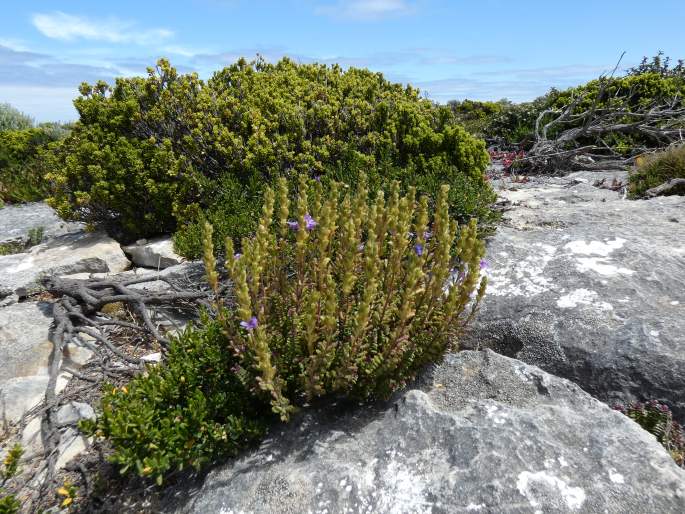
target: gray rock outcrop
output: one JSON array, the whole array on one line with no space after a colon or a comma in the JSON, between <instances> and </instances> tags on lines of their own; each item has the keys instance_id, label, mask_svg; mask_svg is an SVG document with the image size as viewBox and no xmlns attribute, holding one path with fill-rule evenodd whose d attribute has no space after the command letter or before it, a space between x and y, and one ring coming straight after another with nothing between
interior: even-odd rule
<instances>
[{"instance_id":1,"label":"gray rock outcrop","mask_svg":"<svg viewBox=\"0 0 685 514\"><path fill-rule=\"evenodd\" d=\"M611 404L636 400L657 399L670 405L679 419L685 418L685 197L675 196L633 201L625 199L622 193L592 186L599 178L608 183L626 178L617 173L577 173L564 177L534 177L526 184L506 183L499 196L512 203L503 224L488 242L489 287L481 309L465 341L466 348L490 347L501 353L539 366L552 374L570 379L596 397Z\"/></svg>"},{"instance_id":2,"label":"gray rock outcrop","mask_svg":"<svg viewBox=\"0 0 685 514\"><path fill-rule=\"evenodd\" d=\"M677 467L656 439L626 417L594 399L571 382L550 375L537 368L486 350L449 355L422 387L400 395L387 410L362 409L346 415L308 413L263 443L258 451L210 473L201 488L183 505L170 505L166 511L189 513L388 513L505 512L528 513L542 512L615 513L640 512L679 513L685 511L685 471Z\"/></svg>"}]
</instances>

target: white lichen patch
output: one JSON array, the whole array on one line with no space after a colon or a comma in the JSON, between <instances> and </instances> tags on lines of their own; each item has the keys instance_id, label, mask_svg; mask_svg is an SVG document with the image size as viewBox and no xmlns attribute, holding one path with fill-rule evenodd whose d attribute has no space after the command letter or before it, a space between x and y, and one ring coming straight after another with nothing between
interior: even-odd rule
<instances>
[{"instance_id":1,"label":"white lichen patch","mask_svg":"<svg viewBox=\"0 0 685 514\"><path fill-rule=\"evenodd\" d=\"M488 274L488 294L499 296L528 296L540 294L551 289L553 284L551 280L543 275L547 264L555 257L556 251L555 246L537 243L534 250L524 259L514 262L507 266L492 266Z\"/></svg>"},{"instance_id":2,"label":"white lichen patch","mask_svg":"<svg viewBox=\"0 0 685 514\"><path fill-rule=\"evenodd\" d=\"M617 484L621 484L625 483L625 480L622 474L616 472L616 470L610 467L609 472L609 478L612 482Z\"/></svg>"},{"instance_id":3,"label":"white lichen patch","mask_svg":"<svg viewBox=\"0 0 685 514\"><path fill-rule=\"evenodd\" d=\"M483 503L479 504L469 503L466 508L467 511L478 511L486 507L487 506Z\"/></svg>"},{"instance_id":4,"label":"white lichen patch","mask_svg":"<svg viewBox=\"0 0 685 514\"><path fill-rule=\"evenodd\" d=\"M583 258L577 258L577 270L583 273L590 271L595 272L603 276L629 275L633 275L635 271L627 268L616 266L610 263L607 258L601 257L585 257Z\"/></svg>"},{"instance_id":5,"label":"white lichen patch","mask_svg":"<svg viewBox=\"0 0 685 514\"><path fill-rule=\"evenodd\" d=\"M578 510L582 505L586 498L586 494L582 488L569 486L566 482L555 476L550 474L545 471L533 472L524 471L519 473L516 485L518 492L527 499L532 507L536 507L541 506L544 500L559 496L570 510Z\"/></svg>"},{"instance_id":6,"label":"white lichen patch","mask_svg":"<svg viewBox=\"0 0 685 514\"><path fill-rule=\"evenodd\" d=\"M580 305L585 305L590 306L595 309L604 312L613 310L612 304L602 301L598 301L598 294L594 291L582 288L580 288L560 297L557 301L557 306L562 309L569 308L574 308Z\"/></svg>"},{"instance_id":7,"label":"white lichen patch","mask_svg":"<svg viewBox=\"0 0 685 514\"><path fill-rule=\"evenodd\" d=\"M655 337L659 337L660 333L660 332L656 330L652 330L649 332L650 336Z\"/></svg>"},{"instance_id":8,"label":"white lichen patch","mask_svg":"<svg viewBox=\"0 0 685 514\"><path fill-rule=\"evenodd\" d=\"M604 242L596 241L591 241L587 243L583 240L579 240L570 242L565 245L564 248L571 251L573 254L588 255L596 255L606 257L616 250L622 248L627 241L621 238L616 238L616 239Z\"/></svg>"},{"instance_id":9,"label":"white lichen patch","mask_svg":"<svg viewBox=\"0 0 685 514\"><path fill-rule=\"evenodd\" d=\"M609 257L611 253L623 247L627 241L621 238L617 238L613 240L602 241L593 241L587 242L583 240L572 241L564 245L564 249L569 251L572 256L576 258L576 267L578 271L583 273L590 272L594 272L603 276L631 275L636 272L627 268L614 265ZM606 281L601 283L606 285Z\"/></svg>"}]
</instances>

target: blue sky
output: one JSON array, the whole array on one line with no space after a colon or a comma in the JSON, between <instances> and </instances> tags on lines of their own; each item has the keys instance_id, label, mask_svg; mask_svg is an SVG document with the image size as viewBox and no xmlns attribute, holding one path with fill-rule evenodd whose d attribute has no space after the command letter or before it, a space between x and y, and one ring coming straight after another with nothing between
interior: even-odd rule
<instances>
[{"instance_id":1,"label":"blue sky","mask_svg":"<svg viewBox=\"0 0 685 514\"><path fill-rule=\"evenodd\" d=\"M71 104L80 82L141 74L162 55L183 71L197 70L203 78L241 56L253 57L258 53L271 61L287 55L301 62L337 62L384 72L392 81L409 82L423 90L428 97L438 101L462 98L528 100L546 92L551 86L566 87L584 82L611 68L625 50L624 68L660 50L675 58L685 58L685 0L576 0L564 2L549 0L187 0L180 2L149 0L118 0L114 2L35 0L3 1L0 25L0 103L9 102L40 120L71 120L77 116Z\"/></svg>"}]
</instances>

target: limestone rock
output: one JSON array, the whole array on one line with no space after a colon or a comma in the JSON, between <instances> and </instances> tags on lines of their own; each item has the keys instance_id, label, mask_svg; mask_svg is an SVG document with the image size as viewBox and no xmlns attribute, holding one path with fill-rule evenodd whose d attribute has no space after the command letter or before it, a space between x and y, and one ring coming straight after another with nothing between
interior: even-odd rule
<instances>
[{"instance_id":1,"label":"limestone rock","mask_svg":"<svg viewBox=\"0 0 685 514\"><path fill-rule=\"evenodd\" d=\"M503 224L488 242L489 285L482 307L464 343L467 348L490 347L501 353L538 366L553 374L570 379L598 398L609 403L656 399L669 404L679 419L685 420L685 245L685 224L675 222L685 211L685 197L674 196L634 201L625 199L623 193L592 187L597 180L625 180L625 174L582 172L563 177L534 177L526 184L508 184L499 196L512 202Z\"/></svg>"},{"instance_id":2,"label":"limestone rock","mask_svg":"<svg viewBox=\"0 0 685 514\"><path fill-rule=\"evenodd\" d=\"M138 266L156 269L163 269L183 263L183 258L175 253L173 247L173 243L170 237L166 236L148 241L142 240L133 245L123 247L124 252L130 256L133 263Z\"/></svg>"},{"instance_id":3,"label":"limestone rock","mask_svg":"<svg viewBox=\"0 0 685 514\"><path fill-rule=\"evenodd\" d=\"M465 352L447 357L423 387L400 395L394 405L386 409L369 408L345 414L330 412L306 413L298 420L276 432L257 451L211 472L189 500L171 499L166 512L202 513L211 512L329 513L338 512L372 513L503 512L577 512L582 513L623 512L681 513L685 507L685 471L677 467L655 438L624 416L589 396L573 383L547 374L539 369L489 351Z\"/></svg>"},{"instance_id":4,"label":"limestone rock","mask_svg":"<svg viewBox=\"0 0 685 514\"><path fill-rule=\"evenodd\" d=\"M13 241L22 243L27 242L31 229L42 229L44 237L48 239L66 234L82 231L84 226L82 223L66 222L60 219L52 208L42 202L6 206L0 210L0 243Z\"/></svg>"},{"instance_id":5,"label":"limestone rock","mask_svg":"<svg viewBox=\"0 0 685 514\"><path fill-rule=\"evenodd\" d=\"M24 253L0 256L0 289L7 289L16 292L27 291L36 286L37 280L44 274L52 274L67 275L77 273L94 273L101 272L116 273L127 269L130 265L118 243L103 233L89 233L81 232L57 237L33 247Z\"/></svg>"}]
</instances>

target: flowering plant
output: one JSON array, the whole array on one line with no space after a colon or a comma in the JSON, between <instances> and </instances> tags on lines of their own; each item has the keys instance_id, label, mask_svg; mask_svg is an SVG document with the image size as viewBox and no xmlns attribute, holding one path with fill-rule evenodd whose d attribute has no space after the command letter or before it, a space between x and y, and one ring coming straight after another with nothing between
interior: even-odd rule
<instances>
[{"instance_id":1,"label":"flowering plant","mask_svg":"<svg viewBox=\"0 0 685 514\"><path fill-rule=\"evenodd\" d=\"M424 365L439 360L448 349L454 348L460 330L476 310L485 291L486 279L480 275L484 246L477 237L476 220L460 228L448 215L448 186L442 186L431 223L427 197L417 199L414 188L401 197L398 182L393 185L387 199L381 191L370 201L364 176L353 193L332 181L326 191L321 183L300 176L296 200L292 201L285 178L278 181L277 192L267 189L256 235L243 239L241 254L225 260L225 267L235 292L235 306L217 303L217 317L226 335L228 347L238 360L233 372L256 392L269 400L274 411L286 421L297 405L323 395L336 394L362 399L384 397L413 378ZM220 290L212 239L212 226L205 225L204 260L209 283L216 292ZM226 255L234 256L233 241L226 240Z\"/></svg>"},{"instance_id":2,"label":"flowering plant","mask_svg":"<svg viewBox=\"0 0 685 514\"><path fill-rule=\"evenodd\" d=\"M644 402L635 402L626 406L620 405L615 405L614 409L626 415L636 422L644 429L654 435L657 439L666 449L671 455L678 465L685 467L685 432L680 424L673 419L673 414L667 405L654 400Z\"/></svg>"}]
</instances>

